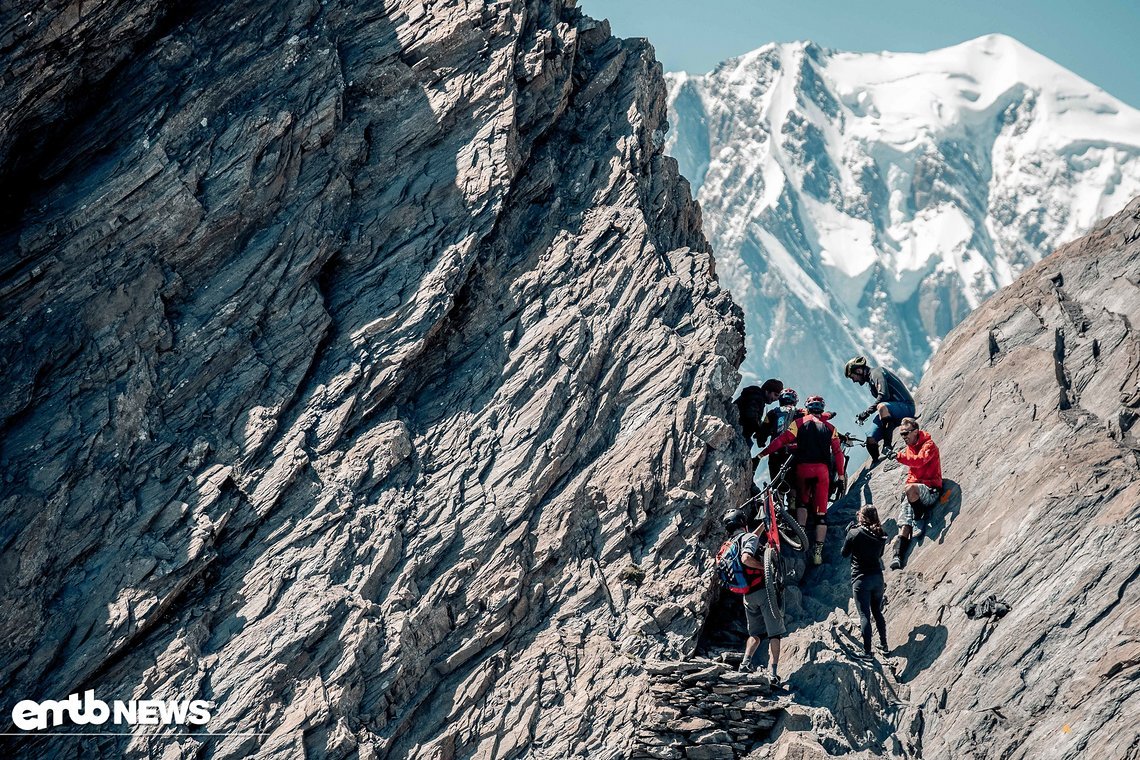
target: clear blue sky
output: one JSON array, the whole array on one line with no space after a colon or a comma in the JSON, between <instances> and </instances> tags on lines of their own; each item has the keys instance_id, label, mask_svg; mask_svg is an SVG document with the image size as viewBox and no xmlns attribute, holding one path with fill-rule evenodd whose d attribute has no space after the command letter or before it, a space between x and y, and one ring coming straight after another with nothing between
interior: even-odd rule
<instances>
[{"instance_id":1,"label":"clear blue sky","mask_svg":"<svg viewBox=\"0 0 1140 760\"><path fill-rule=\"evenodd\" d=\"M990 33L1005 33L1050 58L1132 106L1140 108L1140 0L807 0L579 0L578 5L590 16L609 19L618 37L648 37L666 71L708 72L721 61L771 42L810 40L830 49L857 52L922 52L952 45Z\"/></svg>"}]
</instances>

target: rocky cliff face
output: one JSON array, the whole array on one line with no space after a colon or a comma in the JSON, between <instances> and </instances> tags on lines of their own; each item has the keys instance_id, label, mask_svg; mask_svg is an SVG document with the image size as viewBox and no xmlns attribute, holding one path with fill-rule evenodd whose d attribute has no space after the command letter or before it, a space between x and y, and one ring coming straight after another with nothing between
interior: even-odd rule
<instances>
[{"instance_id":1,"label":"rocky cliff face","mask_svg":"<svg viewBox=\"0 0 1140 760\"><path fill-rule=\"evenodd\" d=\"M5 721L17 699L58 699L87 688L103 699L206 699L216 703L207 730L141 725L121 737L8 738L8 752L29 756L420 757L623 755L653 699L640 656L676 657L694 650L710 589L693 577L711 510L739 500L746 472L741 442L728 421L743 346L741 314L717 283L699 212L663 147L665 89L648 45L619 41L562 0L359 3L293 1L273 4L201 3L179 9L107 3L5 10L2 168L9 207L2 239L0 589L0 673Z\"/></svg>"},{"instance_id":2,"label":"rocky cliff face","mask_svg":"<svg viewBox=\"0 0 1140 760\"><path fill-rule=\"evenodd\" d=\"M788 648L791 687L799 702L782 725L776 746L790 757L823 757L828 754L936 758L1136 758L1140 752L1140 584L1140 446L1136 424L1140 415L1140 205L1140 198L1083 238L1059 249L979 308L947 337L918 390L921 421L940 447L945 478L953 484L903 571L888 571L888 626L891 656L872 663L857 660L857 621L849 604L846 561L829 552L829 565L807 576L803 608ZM834 522L845 523L859 502L874 501L892 535L905 469L881 467L860 476L851 499L835 511ZM1012 607L1005 617L968 618L965 607L994 594Z\"/></svg>"}]
</instances>

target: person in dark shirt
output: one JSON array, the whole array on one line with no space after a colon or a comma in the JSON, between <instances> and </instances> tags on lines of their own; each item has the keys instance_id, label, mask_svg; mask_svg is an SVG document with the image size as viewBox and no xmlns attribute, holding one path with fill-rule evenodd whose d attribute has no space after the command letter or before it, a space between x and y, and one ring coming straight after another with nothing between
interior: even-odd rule
<instances>
[{"instance_id":1,"label":"person in dark shirt","mask_svg":"<svg viewBox=\"0 0 1140 760\"><path fill-rule=\"evenodd\" d=\"M876 508L868 504L859 510L856 524L849 526L841 554L850 557L853 594L860 619L864 655L871 656L871 617L877 629L880 647L887 652L886 625L882 610L885 589L882 560L886 539Z\"/></svg>"},{"instance_id":2,"label":"person in dark shirt","mask_svg":"<svg viewBox=\"0 0 1140 760\"><path fill-rule=\"evenodd\" d=\"M866 444L873 466L880 461L880 440L888 449L892 447L893 430L903 418L916 416L916 408L914 400L907 388L895 374L882 367L871 368L863 355L849 360L845 367L845 376L853 382L862 385L867 385L875 400L866 411L856 417L861 425L870 415L875 415L873 420L874 428L866 440Z\"/></svg>"},{"instance_id":3,"label":"person in dark shirt","mask_svg":"<svg viewBox=\"0 0 1140 760\"><path fill-rule=\"evenodd\" d=\"M780 393L776 406L766 413L761 423L756 439L762 448L786 431L792 421L803 415L803 411L798 409L798 395L794 389L784 388ZM776 476L783 465L794 453L794 445L790 445L770 456L768 462L770 479L775 480ZM788 483L792 482L789 476Z\"/></svg>"},{"instance_id":4,"label":"person in dark shirt","mask_svg":"<svg viewBox=\"0 0 1140 760\"><path fill-rule=\"evenodd\" d=\"M777 401L783 388L783 384L780 380L774 378L766 380L761 386L746 386L734 402L737 407L743 433L751 455L752 444L754 439L762 448L767 440L758 438L761 432L763 411L766 405ZM755 460L752 465L755 469Z\"/></svg>"}]
</instances>

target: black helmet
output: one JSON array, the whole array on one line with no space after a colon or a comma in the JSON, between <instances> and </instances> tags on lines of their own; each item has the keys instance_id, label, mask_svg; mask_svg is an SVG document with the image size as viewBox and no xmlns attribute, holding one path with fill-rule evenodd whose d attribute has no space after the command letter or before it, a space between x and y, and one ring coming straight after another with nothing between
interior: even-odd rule
<instances>
[{"instance_id":1,"label":"black helmet","mask_svg":"<svg viewBox=\"0 0 1140 760\"><path fill-rule=\"evenodd\" d=\"M798 395L794 389L789 388L785 388L781 391L778 402L781 406L795 406L798 402Z\"/></svg>"},{"instance_id":2,"label":"black helmet","mask_svg":"<svg viewBox=\"0 0 1140 760\"><path fill-rule=\"evenodd\" d=\"M738 509L732 509L723 514L722 523L726 529L732 530L734 528L739 527L744 528L747 522L747 519L744 513Z\"/></svg>"},{"instance_id":3,"label":"black helmet","mask_svg":"<svg viewBox=\"0 0 1140 760\"><path fill-rule=\"evenodd\" d=\"M848 361L845 366L845 376L851 379L853 370L858 367L867 368L868 364L866 358L863 356L857 356Z\"/></svg>"}]
</instances>

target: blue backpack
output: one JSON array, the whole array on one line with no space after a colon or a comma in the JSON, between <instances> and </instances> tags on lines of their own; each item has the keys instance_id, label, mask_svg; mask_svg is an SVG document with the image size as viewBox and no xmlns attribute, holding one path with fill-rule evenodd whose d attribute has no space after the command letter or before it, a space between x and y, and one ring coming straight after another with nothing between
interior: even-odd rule
<instances>
[{"instance_id":1,"label":"blue backpack","mask_svg":"<svg viewBox=\"0 0 1140 760\"><path fill-rule=\"evenodd\" d=\"M742 532L739 536L727 539L722 545L715 558L715 566L718 580L721 586L727 590L734 593L744 595L763 585L763 574L761 570L744 567L742 560L742 549L743 539L747 534Z\"/></svg>"}]
</instances>

